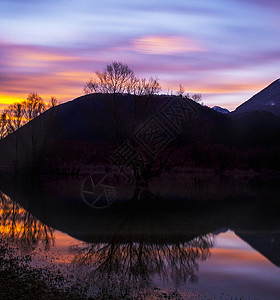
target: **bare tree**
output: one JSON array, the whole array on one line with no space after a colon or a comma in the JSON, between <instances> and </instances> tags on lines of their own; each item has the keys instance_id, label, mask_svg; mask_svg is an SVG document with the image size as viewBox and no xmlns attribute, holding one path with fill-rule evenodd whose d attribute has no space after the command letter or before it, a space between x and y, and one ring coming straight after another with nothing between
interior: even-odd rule
<instances>
[{"instance_id":1,"label":"bare tree","mask_svg":"<svg viewBox=\"0 0 280 300\"><path fill-rule=\"evenodd\" d=\"M107 65L105 70L102 72L96 72L96 74L102 86L105 90L106 91L113 93L120 93L124 92L126 88L126 84L129 80L130 78L134 77L134 73L132 69L130 69L127 65L120 62L113 61L110 65Z\"/></svg>"},{"instance_id":2,"label":"bare tree","mask_svg":"<svg viewBox=\"0 0 280 300\"><path fill-rule=\"evenodd\" d=\"M95 79L91 78L86 82L86 83L83 90L83 93L87 95L88 94L96 93L100 92L99 89L99 84Z\"/></svg>"},{"instance_id":3,"label":"bare tree","mask_svg":"<svg viewBox=\"0 0 280 300\"><path fill-rule=\"evenodd\" d=\"M6 117L7 122L6 123L6 129L8 134L13 132L20 128L25 123L24 119L23 108L23 104L21 103L15 103L10 105L9 105L7 109L4 110L4 113Z\"/></svg>"},{"instance_id":4,"label":"bare tree","mask_svg":"<svg viewBox=\"0 0 280 300\"><path fill-rule=\"evenodd\" d=\"M177 91L177 95L181 97L183 97L183 95L185 91L184 87L180 84L179 85L179 90Z\"/></svg>"},{"instance_id":5,"label":"bare tree","mask_svg":"<svg viewBox=\"0 0 280 300\"><path fill-rule=\"evenodd\" d=\"M36 93L30 93L25 101L12 104L8 106L0 116L0 139L2 139L9 134L15 131L27 123L31 120L38 116L48 109L57 106L58 102L57 98L52 96L50 102L48 103L43 100L43 98Z\"/></svg>"},{"instance_id":6,"label":"bare tree","mask_svg":"<svg viewBox=\"0 0 280 300\"><path fill-rule=\"evenodd\" d=\"M129 68L126 64L119 62L114 61L110 64L106 66L102 72L95 72L97 79L90 78L88 82L87 81L83 90L85 94L98 93L110 93L114 94L119 93L126 93L141 96L145 95L148 96L156 94L160 91L161 88L157 78L140 78L136 77L133 70Z\"/></svg>"},{"instance_id":7,"label":"bare tree","mask_svg":"<svg viewBox=\"0 0 280 300\"><path fill-rule=\"evenodd\" d=\"M46 105L43 99L36 93L30 93L27 98L26 101L23 102L23 115L27 122L33 119L38 116L46 110Z\"/></svg>"},{"instance_id":8,"label":"bare tree","mask_svg":"<svg viewBox=\"0 0 280 300\"><path fill-rule=\"evenodd\" d=\"M191 99L196 102L198 103L202 101L202 95L198 93L194 93L194 94L187 93L186 95L185 93L185 97L189 99Z\"/></svg>"},{"instance_id":9,"label":"bare tree","mask_svg":"<svg viewBox=\"0 0 280 300\"><path fill-rule=\"evenodd\" d=\"M59 103L56 97L52 96L51 95L51 99L50 102L48 106L48 108L51 108L57 106Z\"/></svg>"},{"instance_id":10,"label":"bare tree","mask_svg":"<svg viewBox=\"0 0 280 300\"><path fill-rule=\"evenodd\" d=\"M102 72L96 71L95 73L97 77L97 81L90 79L86 84L84 90L86 94L94 92L107 93L113 93L113 94L126 92L127 88L127 83L134 77L134 73L132 69L130 69L127 65L120 62L113 61L112 63L106 66Z\"/></svg>"},{"instance_id":11,"label":"bare tree","mask_svg":"<svg viewBox=\"0 0 280 300\"><path fill-rule=\"evenodd\" d=\"M148 80L143 79L144 91L144 95L148 96L153 95L158 93L161 89L160 85L158 81L158 78L154 78L152 77Z\"/></svg>"},{"instance_id":12,"label":"bare tree","mask_svg":"<svg viewBox=\"0 0 280 300\"><path fill-rule=\"evenodd\" d=\"M157 94L161 89L161 87L158 81L158 78L154 78L152 77L148 79L146 78L141 78L133 77L128 83L126 89L127 94L132 94L138 96L149 96Z\"/></svg>"},{"instance_id":13,"label":"bare tree","mask_svg":"<svg viewBox=\"0 0 280 300\"><path fill-rule=\"evenodd\" d=\"M198 94L193 94L191 98L193 100L196 102L201 102L202 100L202 95L197 93Z\"/></svg>"},{"instance_id":14,"label":"bare tree","mask_svg":"<svg viewBox=\"0 0 280 300\"><path fill-rule=\"evenodd\" d=\"M7 117L6 113L2 113L0 116L0 140L4 138L8 133L7 132Z\"/></svg>"},{"instance_id":15,"label":"bare tree","mask_svg":"<svg viewBox=\"0 0 280 300\"><path fill-rule=\"evenodd\" d=\"M57 105L57 99L53 96L48 104L36 93L30 93L25 101L9 105L0 116L0 139L1 139L14 132L15 150L14 164L15 170L18 170L22 160L21 157L23 152L26 152L25 161L25 165L30 167L39 169L46 146L48 137L54 122L54 111L51 112L37 122L30 124L29 134L24 136L24 140L19 137L18 129L43 113L44 111Z\"/></svg>"}]
</instances>

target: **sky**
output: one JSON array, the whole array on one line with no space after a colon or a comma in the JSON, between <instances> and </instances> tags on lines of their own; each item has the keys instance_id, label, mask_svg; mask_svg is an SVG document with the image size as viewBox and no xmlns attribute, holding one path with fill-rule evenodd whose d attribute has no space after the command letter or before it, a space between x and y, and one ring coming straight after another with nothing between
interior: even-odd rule
<instances>
[{"instance_id":1,"label":"sky","mask_svg":"<svg viewBox=\"0 0 280 300\"><path fill-rule=\"evenodd\" d=\"M78 1L68 0L0 0L0 110L15 101L24 100L30 92L37 92L46 100L55 95L60 102L69 101L81 95L85 82L112 61L120 61L132 68L139 77L158 77L164 92L170 90L177 91L180 83L188 93L202 93L204 103L209 106L218 105L232 110L279 77L280 55L280 0L218 0L212 1L180 0L82 0Z\"/></svg>"}]
</instances>

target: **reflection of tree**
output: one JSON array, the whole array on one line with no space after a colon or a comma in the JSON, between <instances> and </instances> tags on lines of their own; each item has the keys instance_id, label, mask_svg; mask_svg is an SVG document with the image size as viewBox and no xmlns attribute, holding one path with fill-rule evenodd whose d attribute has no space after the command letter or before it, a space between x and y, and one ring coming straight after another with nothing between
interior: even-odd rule
<instances>
[{"instance_id":1,"label":"reflection of tree","mask_svg":"<svg viewBox=\"0 0 280 300\"><path fill-rule=\"evenodd\" d=\"M75 254L74 263L82 265L87 264L92 265L94 269L92 279L96 287L100 293L114 294L118 293L120 297L128 297L129 293L132 298L143 296L143 291L148 292L153 283L152 276L158 277L163 281L172 283L177 287L181 284L187 281L194 281L197 279L198 261L206 260L210 255L210 249L213 245L213 236L210 234L198 237L186 242L177 241L168 244L161 241L157 242L156 236L152 238L153 242L146 243L143 237L136 242L130 239L119 241L115 237L111 242L90 244L86 243L73 247L72 250Z\"/></svg>"},{"instance_id":2,"label":"reflection of tree","mask_svg":"<svg viewBox=\"0 0 280 300\"><path fill-rule=\"evenodd\" d=\"M22 208L19 204L11 200L11 199L1 192L0 193L0 210L1 214L0 223L0 229L2 236L10 238L14 241L19 243L20 246L26 250L31 250L35 248L41 241L47 250L54 242L53 229L42 223L28 212Z\"/></svg>"}]
</instances>

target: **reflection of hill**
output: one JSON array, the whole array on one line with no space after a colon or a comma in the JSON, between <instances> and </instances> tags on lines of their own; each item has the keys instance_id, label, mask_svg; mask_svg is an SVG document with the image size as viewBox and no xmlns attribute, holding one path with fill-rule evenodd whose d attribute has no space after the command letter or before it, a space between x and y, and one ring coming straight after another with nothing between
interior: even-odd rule
<instances>
[{"instance_id":1,"label":"reflection of hill","mask_svg":"<svg viewBox=\"0 0 280 300\"><path fill-rule=\"evenodd\" d=\"M73 181L67 182L51 182L44 194L37 183L26 181L22 184L18 182L17 188L7 185L5 189L6 193L10 192L26 208L48 225L67 233L85 242L72 248L75 258L75 264L89 264L93 269L92 276L88 276L88 282L97 289L101 296L114 294L118 298L137 299L150 291L153 285L153 275L166 282L172 282L176 287L189 280L196 281L199 267L198 263L207 259L210 255L210 249L213 245L214 240L212 234L208 234L208 227L202 227L195 230L191 227L194 222L186 223L185 213L173 215L178 209L173 210L169 201L165 201L146 191L134 191L132 199L117 203L105 210L90 210L86 204L82 202L79 185L82 181L78 179L75 186Z\"/></svg>"},{"instance_id":2,"label":"reflection of hill","mask_svg":"<svg viewBox=\"0 0 280 300\"><path fill-rule=\"evenodd\" d=\"M279 179L235 177L231 176L197 175L182 175L174 176L164 177L151 183L149 190L135 190L134 186L118 185L118 193L122 201L118 200L105 210L94 210L84 203L81 197L81 184L84 178L46 178L42 181L23 178L16 180L1 180L0 189L14 200L9 202L15 206L23 205L31 219L40 220L40 224L60 230L82 241L71 249L77 265L87 265L86 282L94 289L93 294L103 299L106 294L108 299L139 299L147 299L146 294L152 290L153 284L176 287L190 280L198 279L200 262L209 258L215 237L211 232L219 232L219 228L228 228L234 231L248 243L274 263L279 265L279 238L274 232L280 232L279 210ZM22 218L19 210L18 219ZM31 222L30 228L36 224ZM276 239L273 244L271 238Z\"/></svg>"},{"instance_id":3,"label":"reflection of hill","mask_svg":"<svg viewBox=\"0 0 280 300\"><path fill-rule=\"evenodd\" d=\"M191 223L187 221L187 217L192 211L184 209L180 210L182 204L178 203L175 207L168 201L158 198L146 191L142 196L141 200L134 200L132 196L138 199L133 191L133 187L126 190L127 194L127 199L131 197L131 201L119 202L103 210L95 210L88 207L82 200L80 192L80 186L82 179L75 180L56 182L54 181L44 186L45 193L40 190L38 183L26 182L20 184L16 187L7 185L3 190L6 194L14 195L12 199L16 201L47 225L67 233L76 238L88 242L104 242L110 240L112 236L117 236L121 240L129 236L133 235L135 240L144 237L146 242L153 241L156 236L158 243L167 241L176 242L183 240L187 241L199 235L209 233L209 225L202 224L193 230L194 223L200 224L200 220L195 220Z\"/></svg>"},{"instance_id":4,"label":"reflection of hill","mask_svg":"<svg viewBox=\"0 0 280 300\"><path fill-rule=\"evenodd\" d=\"M234 180L232 176L226 177L181 176L180 181L176 184L176 177L172 176L173 181L168 184L167 180L156 181L149 187L153 193L146 190L135 190L133 186L123 185L118 186L119 197L124 201L118 200L108 208L103 210L95 210L88 207L82 200L80 191L83 178L73 178L66 180L45 180L45 184L28 180L2 183L0 187L3 192L21 205L45 224L67 233L86 242L95 242L101 239L105 240L118 233L120 237L133 234L136 239L144 234L147 241L155 236L159 239L189 240L196 236L212 232L220 228L230 228L237 231L274 231L280 228L278 199L279 191L279 180L274 179L256 178L248 180L238 178Z\"/></svg>"},{"instance_id":5,"label":"reflection of hill","mask_svg":"<svg viewBox=\"0 0 280 300\"><path fill-rule=\"evenodd\" d=\"M235 233L247 243L277 266L280 267L280 233L279 231L275 233L274 232L246 233L236 231Z\"/></svg>"},{"instance_id":6,"label":"reflection of hill","mask_svg":"<svg viewBox=\"0 0 280 300\"><path fill-rule=\"evenodd\" d=\"M280 231L279 210L279 179L267 178L240 178L199 175L181 175L164 178L151 184L150 189L153 193L146 189L135 189L133 185L121 185L117 187L120 199L104 210L91 209L81 198L81 184L84 178L50 179L45 178L43 182L26 178L14 180L2 180L0 188L5 194L11 197L9 207L25 207L30 220L38 220L27 224L28 232L37 232L39 237L40 228L54 228L80 240L82 243L72 248L76 264L88 264L92 266L93 272L89 279L101 294L110 291L116 292L116 286L121 287L120 295L125 297L123 293L128 291L133 295L151 287L151 276L156 276L178 285L188 280L196 280L199 261L208 259L214 240L213 232L218 232L220 228L229 228L272 262L279 266L279 235L275 234ZM21 210L15 210L15 219L22 220ZM36 226L41 223L44 227Z\"/></svg>"}]
</instances>

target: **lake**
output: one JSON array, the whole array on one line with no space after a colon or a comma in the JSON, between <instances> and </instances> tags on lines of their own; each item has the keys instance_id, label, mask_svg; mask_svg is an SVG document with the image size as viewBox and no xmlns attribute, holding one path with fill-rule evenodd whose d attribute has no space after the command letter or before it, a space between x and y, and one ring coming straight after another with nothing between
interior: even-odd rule
<instances>
[{"instance_id":1,"label":"lake","mask_svg":"<svg viewBox=\"0 0 280 300\"><path fill-rule=\"evenodd\" d=\"M40 178L30 178L25 176L2 175L0 184L1 198L1 235L2 243L12 255L14 259L29 258L24 263L24 268L46 270L63 275L63 285L68 286L77 285L83 292L81 298L91 297L95 299L193 299L280 299L280 178L271 174L262 175L250 172L217 174L205 171L204 173L180 174L169 174L151 181L148 186L136 188L134 184L114 175L95 172L89 176L80 177L44 176Z\"/></svg>"}]
</instances>

